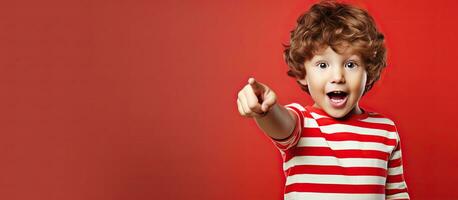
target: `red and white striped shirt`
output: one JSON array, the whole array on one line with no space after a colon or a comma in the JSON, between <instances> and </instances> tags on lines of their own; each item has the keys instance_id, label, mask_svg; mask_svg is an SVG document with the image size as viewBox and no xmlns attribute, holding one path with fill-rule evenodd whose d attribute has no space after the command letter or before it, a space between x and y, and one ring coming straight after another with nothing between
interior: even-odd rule
<instances>
[{"instance_id":1,"label":"red and white striped shirt","mask_svg":"<svg viewBox=\"0 0 458 200\"><path fill-rule=\"evenodd\" d=\"M358 115L354 115L347 119L341 120L333 118L320 109L309 106L303 107L295 102L284 107L295 112L299 119L291 136L282 140L278 140L271 138L273 142L280 151L284 160L283 167L286 178L284 200L377 200L394 199L399 200L409 199L407 188L403 175L400 139L393 121L377 113L368 112Z\"/></svg>"}]
</instances>

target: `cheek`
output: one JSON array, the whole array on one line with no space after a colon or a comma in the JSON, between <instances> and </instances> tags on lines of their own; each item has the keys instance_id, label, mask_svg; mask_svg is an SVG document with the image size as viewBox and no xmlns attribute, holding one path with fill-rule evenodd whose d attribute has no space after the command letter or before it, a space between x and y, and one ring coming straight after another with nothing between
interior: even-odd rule
<instances>
[{"instance_id":1,"label":"cheek","mask_svg":"<svg viewBox=\"0 0 458 200\"><path fill-rule=\"evenodd\" d=\"M353 89L356 90L361 93L364 91L367 81L367 74L366 72L362 72L357 74L354 80L356 80L353 83Z\"/></svg>"},{"instance_id":2,"label":"cheek","mask_svg":"<svg viewBox=\"0 0 458 200\"><path fill-rule=\"evenodd\" d=\"M308 78L307 80L309 91L311 92L313 91L314 93L318 92L323 88L323 84L321 80L314 78L316 79L312 78ZM311 77L316 77L316 75L314 76L308 76Z\"/></svg>"},{"instance_id":3,"label":"cheek","mask_svg":"<svg viewBox=\"0 0 458 200\"><path fill-rule=\"evenodd\" d=\"M367 76L368 78L367 73L365 70L361 78L361 84L363 89L364 89L367 83Z\"/></svg>"},{"instance_id":4,"label":"cheek","mask_svg":"<svg viewBox=\"0 0 458 200\"><path fill-rule=\"evenodd\" d=\"M325 97L324 92L325 84L323 84L323 82L317 79L308 79L308 85L309 93L314 102L317 103L323 102Z\"/></svg>"}]
</instances>

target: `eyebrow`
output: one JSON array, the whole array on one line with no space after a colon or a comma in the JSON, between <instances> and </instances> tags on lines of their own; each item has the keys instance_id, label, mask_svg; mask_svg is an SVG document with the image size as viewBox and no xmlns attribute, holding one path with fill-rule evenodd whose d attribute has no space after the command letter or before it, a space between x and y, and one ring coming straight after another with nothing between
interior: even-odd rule
<instances>
[{"instance_id":1,"label":"eyebrow","mask_svg":"<svg viewBox=\"0 0 458 200\"><path fill-rule=\"evenodd\" d=\"M353 55L352 55L346 59L349 60L349 59L352 60L360 61L363 59L359 58L361 57L355 54Z\"/></svg>"},{"instance_id":2,"label":"eyebrow","mask_svg":"<svg viewBox=\"0 0 458 200\"><path fill-rule=\"evenodd\" d=\"M363 60L357 54L353 54L343 60L343 62L347 62L350 61L350 60L355 62L359 65L364 64ZM310 61L311 64L315 65L321 62L326 62L330 59L325 56L321 55L314 55L316 56L312 59Z\"/></svg>"}]
</instances>

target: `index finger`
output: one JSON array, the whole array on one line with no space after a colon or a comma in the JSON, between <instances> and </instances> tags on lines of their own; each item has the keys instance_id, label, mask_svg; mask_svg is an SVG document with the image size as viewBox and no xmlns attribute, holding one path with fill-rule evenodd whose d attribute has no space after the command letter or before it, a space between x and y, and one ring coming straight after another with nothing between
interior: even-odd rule
<instances>
[{"instance_id":1,"label":"index finger","mask_svg":"<svg viewBox=\"0 0 458 200\"><path fill-rule=\"evenodd\" d=\"M259 93L261 93L263 91L264 87L258 82L253 78L251 78L253 77L249 78L248 82L252 88L254 92Z\"/></svg>"}]
</instances>

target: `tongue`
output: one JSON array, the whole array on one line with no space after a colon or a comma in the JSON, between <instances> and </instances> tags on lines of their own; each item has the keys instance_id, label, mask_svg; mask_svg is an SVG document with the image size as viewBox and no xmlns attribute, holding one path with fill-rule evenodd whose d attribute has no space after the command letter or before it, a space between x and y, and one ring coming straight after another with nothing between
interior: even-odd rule
<instances>
[{"instance_id":1,"label":"tongue","mask_svg":"<svg viewBox=\"0 0 458 200\"><path fill-rule=\"evenodd\" d=\"M345 95L330 95L330 99L335 100L342 100L347 96Z\"/></svg>"},{"instance_id":2,"label":"tongue","mask_svg":"<svg viewBox=\"0 0 458 200\"><path fill-rule=\"evenodd\" d=\"M330 103L334 108L343 108L341 107L345 106L347 99L347 95L329 95Z\"/></svg>"}]
</instances>

